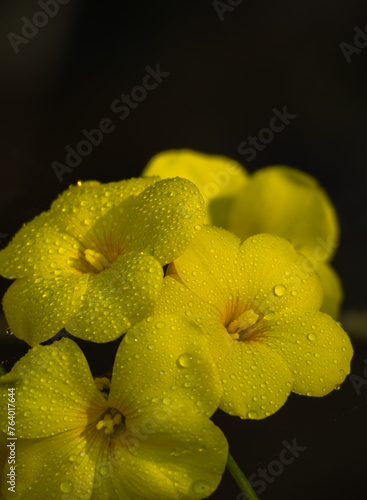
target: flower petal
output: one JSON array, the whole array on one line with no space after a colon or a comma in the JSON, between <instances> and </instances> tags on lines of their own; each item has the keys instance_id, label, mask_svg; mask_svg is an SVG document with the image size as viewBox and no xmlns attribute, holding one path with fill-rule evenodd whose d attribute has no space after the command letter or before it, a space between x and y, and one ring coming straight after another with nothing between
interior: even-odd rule
<instances>
[{"instance_id":1,"label":"flower petal","mask_svg":"<svg viewBox=\"0 0 367 500\"><path fill-rule=\"evenodd\" d=\"M112 266L97 274L90 275L87 288L81 304L73 318L65 323L65 328L74 335L80 338L97 342L106 342L111 341L119 337L133 324L148 316L152 312L160 290L163 278L163 269L154 257L145 255L124 254L117 258Z\"/></svg>"},{"instance_id":2,"label":"flower petal","mask_svg":"<svg viewBox=\"0 0 367 500\"><path fill-rule=\"evenodd\" d=\"M44 439L18 439L16 443L16 484L15 493L9 493L5 488L6 481L4 477L2 492L5 499L26 500L37 500L45 498L51 498L57 500L90 499L92 491L94 476L94 464L89 453L85 453L86 437L74 431L69 431Z\"/></svg>"},{"instance_id":3,"label":"flower petal","mask_svg":"<svg viewBox=\"0 0 367 500\"><path fill-rule=\"evenodd\" d=\"M203 324L203 330L207 331L210 336L210 342L211 352L217 364L223 387L223 396L219 407L229 414L251 419L262 419L276 412L285 402L292 388L293 378L286 361L283 357L270 349L264 341L241 342L231 339L226 329L221 324L216 326Z\"/></svg>"},{"instance_id":4,"label":"flower petal","mask_svg":"<svg viewBox=\"0 0 367 500\"><path fill-rule=\"evenodd\" d=\"M262 312L296 308L312 310L319 310L323 299L323 292L321 283L311 264L306 257L296 251L290 243L284 239L276 236L265 234L259 234L246 240L241 246L238 258L238 264L239 302L237 306L240 310L251 309Z\"/></svg>"},{"instance_id":5,"label":"flower petal","mask_svg":"<svg viewBox=\"0 0 367 500\"><path fill-rule=\"evenodd\" d=\"M42 438L66 431L82 429L91 419L96 418L106 410L106 401L94 383L87 361L78 346L72 340L64 338L49 346L36 346L29 350L27 354L17 362L10 372L0 378L0 389L1 403L0 408L1 430L6 433L6 418L8 387L15 387L17 421L16 428L17 438Z\"/></svg>"},{"instance_id":6,"label":"flower petal","mask_svg":"<svg viewBox=\"0 0 367 500\"><path fill-rule=\"evenodd\" d=\"M328 248L324 258L330 260L335 250L339 235L339 226L334 207L326 193L314 178L296 169L282 166L271 166L255 172L237 197L231 208L228 228L244 240L250 236L259 233L266 233L275 234L290 240L298 250L312 257L316 249L320 248L320 240Z\"/></svg>"},{"instance_id":7,"label":"flower petal","mask_svg":"<svg viewBox=\"0 0 367 500\"><path fill-rule=\"evenodd\" d=\"M195 185L185 179L175 178L160 181L144 190L134 201L129 218L129 230L127 234L126 250L142 252L146 250L152 254L163 265L168 264L183 253L189 243L201 228L205 217L203 199Z\"/></svg>"},{"instance_id":8,"label":"flower petal","mask_svg":"<svg viewBox=\"0 0 367 500\"><path fill-rule=\"evenodd\" d=\"M316 269L323 287L324 293L324 299L320 310L331 316L335 319L338 319L341 305L343 298L343 289L341 281L335 270L327 263L320 262Z\"/></svg>"},{"instance_id":9,"label":"flower petal","mask_svg":"<svg viewBox=\"0 0 367 500\"><path fill-rule=\"evenodd\" d=\"M153 175L158 175L163 178L168 178L177 176L188 179L196 185L203 196L206 203L210 222L215 225L220 226L224 225L228 216L230 206L237 194L246 183L248 178L247 173L243 166L235 161L223 156L215 155L209 155L186 149L180 150L171 150L162 152L154 156L145 168L142 175L148 176Z\"/></svg>"},{"instance_id":10,"label":"flower petal","mask_svg":"<svg viewBox=\"0 0 367 500\"><path fill-rule=\"evenodd\" d=\"M79 273L77 270L69 266L67 262L71 259L77 259L80 247L80 243L69 234L60 232L55 219L49 212L44 212L22 227L10 242L7 247L0 251L0 274L6 278L13 279L18 277L37 276L52 277L63 274L72 276Z\"/></svg>"},{"instance_id":11,"label":"flower petal","mask_svg":"<svg viewBox=\"0 0 367 500\"><path fill-rule=\"evenodd\" d=\"M237 290L237 273L236 264L240 242L238 238L227 231L218 228L210 227L204 227L194 240L190 244L182 256L174 261L175 268L180 278L187 287L200 298L208 301L216 307L221 315L226 308L229 301L236 300Z\"/></svg>"},{"instance_id":12,"label":"flower petal","mask_svg":"<svg viewBox=\"0 0 367 500\"><path fill-rule=\"evenodd\" d=\"M68 320L73 317L80 305L88 284L89 274L79 274L67 277L55 277L50 279L39 277L18 278L8 289L3 300L3 305L6 318L11 329L17 337L24 340L31 346L46 341L60 331Z\"/></svg>"},{"instance_id":13,"label":"flower petal","mask_svg":"<svg viewBox=\"0 0 367 500\"><path fill-rule=\"evenodd\" d=\"M144 407L150 407L154 404L157 410L170 412L177 409L190 413L211 416L217 408L221 397L222 388L215 364L208 347L207 338L196 324L187 320L172 316L156 316L139 323L129 330L120 344L116 357L109 400L110 404L120 410L128 420L141 412Z\"/></svg>"},{"instance_id":14,"label":"flower petal","mask_svg":"<svg viewBox=\"0 0 367 500\"><path fill-rule=\"evenodd\" d=\"M154 455L149 457L144 461L129 452L128 448L123 443L112 443L113 449L104 448L104 453L96 457L96 469L95 478L92 495L89 500L108 500L112 499L137 500L179 500L173 484L169 477L162 472L156 463Z\"/></svg>"},{"instance_id":15,"label":"flower petal","mask_svg":"<svg viewBox=\"0 0 367 500\"><path fill-rule=\"evenodd\" d=\"M211 421L202 415L197 416L188 411L187 412L177 411L170 414L169 418L155 423L145 417L140 417L141 426L147 428L147 422L150 422L150 432L146 434L146 439L141 440L135 452L135 457L145 463L153 458L159 470L165 477L169 478L174 487L176 495L169 498L189 499L196 499L206 498L217 489L225 468L228 454L228 445L225 437L219 428ZM149 483L145 485L145 493L142 498L155 498L159 500L161 496L152 496L152 492L147 489L156 490L155 484L157 480L152 477ZM135 485L138 481L138 479L129 482Z\"/></svg>"},{"instance_id":16,"label":"flower petal","mask_svg":"<svg viewBox=\"0 0 367 500\"><path fill-rule=\"evenodd\" d=\"M302 395L317 396L324 396L341 384L350 372L350 363L353 351L349 338L339 324L334 321L330 316L320 312L307 312L300 310L276 314L272 321L273 326L267 335L266 343L271 349L285 358L295 380L292 391Z\"/></svg>"}]
</instances>

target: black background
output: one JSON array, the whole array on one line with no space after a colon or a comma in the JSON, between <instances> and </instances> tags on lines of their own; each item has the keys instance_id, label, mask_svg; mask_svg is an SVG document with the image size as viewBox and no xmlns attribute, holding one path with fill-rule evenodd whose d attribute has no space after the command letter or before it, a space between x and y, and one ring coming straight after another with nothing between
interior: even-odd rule
<instances>
[{"instance_id":1,"label":"black background","mask_svg":"<svg viewBox=\"0 0 367 500\"><path fill-rule=\"evenodd\" d=\"M224 13L221 20L211 1L159 2L71 1L32 38L15 53L8 38L9 31L21 35L22 16L30 18L40 9L36 1L0 2L1 69L0 92L2 130L0 137L0 233L10 235L0 240L1 248L22 224L49 207L52 200L71 183L81 179L95 179L106 182L138 175L151 156L162 150L186 147L209 153L223 154L245 163L237 148L239 143L268 125L274 108L281 110L284 106L297 117L247 166L249 172L270 164L289 164L315 176L328 192L336 207L342 227L341 243L334 262L345 286L344 314L346 318L366 315L366 264L365 235L367 223L366 185L367 103L367 47L352 55L349 64L340 49L341 42L353 43L355 25L365 31L367 20L366 1L317 0L245 0ZM294 441L307 449L264 490L261 499L364 499L367 467L367 387L362 385L359 396L348 379L340 390L322 399L292 396L278 413L264 421L242 421L218 413L214 418L228 437L232 453L249 476L279 457L284 441ZM95 128L103 117L110 117L117 128L59 183L51 165L54 160L64 163L67 145L74 147L83 138L81 130ZM122 121L110 109L112 101L142 82L148 65L155 69L157 64L170 75ZM363 325L358 327L358 336L350 330L355 350L351 372L362 377L367 355L367 332ZM4 336L5 321L1 320L1 357L11 363L27 349L20 341ZM227 473L213 499L236 499L238 489ZM9 282L0 280L1 294L5 292Z\"/></svg>"}]
</instances>

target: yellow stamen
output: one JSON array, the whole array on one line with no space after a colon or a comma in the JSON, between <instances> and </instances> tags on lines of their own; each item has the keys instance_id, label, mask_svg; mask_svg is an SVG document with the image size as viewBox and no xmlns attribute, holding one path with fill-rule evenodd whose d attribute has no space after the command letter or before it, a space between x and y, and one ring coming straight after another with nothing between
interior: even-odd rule
<instances>
[{"instance_id":1,"label":"yellow stamen","mask_svg":"<svg viewBox=\"0 0 367 500\"><path fill-rule=\"evenodd\" d=\"M104 415L103 419L99 420L96 426L97 430L101 430L104 429L104 433L108 435L114 433L115 427L124 422L124 417L119 411L114 408L110 408Z\"/></svg>"},{"instance_id":2,"label":"yellow stamen","mask_svg":"<svg viewBox=\"0 0 367 500\"><path fill-rule=\"evenodd\" d=\"M90 249L86 249L84 252L84 257L87 262L98 272L100 272L111 266L111 264L107 258L103 255Z\"/></svg>"},{"instance_id":3,"label":"yellow stamen","mask_svg":"<svg viewBox=\"0 0 367 500\"><path fill-rule=\"evenodd\" d=\"M252 326L258 321L259 317L253 310L248 310L243 313L239 317L238 319L231 322L228 328L228 332L231 333L237 333L240 331L244 331L248 328Z\"/></svg>"}]
</instances>

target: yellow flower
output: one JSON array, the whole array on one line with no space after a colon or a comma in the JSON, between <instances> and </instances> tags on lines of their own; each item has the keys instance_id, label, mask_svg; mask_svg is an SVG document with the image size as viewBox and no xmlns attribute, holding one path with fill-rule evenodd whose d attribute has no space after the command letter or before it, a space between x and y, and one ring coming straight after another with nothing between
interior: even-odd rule
<instances>
[{"instance_id":1,"label":"yellow flower","mask_svg":"<svg viewBox=\"0 0 367 500\"><path fill-rule=\"evenodd\" d=\"M247 173L243 166L237 162L228 158L217 155L209 155L186 149L181 150L171 150L162 152L153 157L144 170L142 175L149 176L154 175L158 175L163 178L168 178L177 176L188 179L198 187L205 200L207 209L207 221L214 225L220 226L224 226L227 222L230 206L235 197L246 184L247 180Z\"/></svg>"},{"instance_id":2,"label":"yellow flower","mask_svg":"<svg viewBox=\"0 0 367 500\"><path fill-rule=\"evenodd\" d=\"M220 408L230 414L246 418L263 418L272 414L283 405L291 391L299 394L313 396L324 396L342 383L349 371L352 352L350 341L341 326L329 316L319 311L323 296L322 286L308 259L296 251L288 241L277 236L262 234L248 238L242 245L236 236L222 229L205 227L191 243L185 252L169 268L156 309L158 314L175 312L196 321L208 335L210 347L223 383L223 395Z\"/></svg>"},{"instance_id":3,"label":"yellow flower","mask_svg":"<svg viewBox=\"0 0 367 500\"><path fill-rule=\"evenodd\" d=\"M290 240L297 250L309 257L322 282L325 295L321 310L337 318L343 297L342 285L338 276L329 263L338 245L339 233L339 226L334 207L326 193L314 178L294 168L282 166L272 166L261 169L249 176L241 165L223 156L206 155L189 150L163 151L154 157L143 172L144 175L159 175L164 178L172 177L176 175L189 179L197 185L207 204L208 220L211 224L230 230L243 240L250 236L260 233L274 234Z\"/></svg>"},{"instance_id":4,"label":"yellow flower","mask_svg":"<svg viewBox=\"0 0 367 500\"><path fill-rule=\"evenodd\" d=\"M4 296L4 310L8 322L15 335L32 345L46 341L64 327L71 333L81 338L98 342L106 342L117 338L133 324L148 316L154 307L163 279L162 267L181 254L204 220L204 202L196 187L187 180L176 178L157 182L157 178L146 178L103 184L92 181L68 188L52 205L50 210L41 214L22 228L5 249L0 252L0 274L11 279L17 278Z\"/></svg>"},{"instance_id":5,"label":"yellow flower","mask_svg":"<svg viewBox=\"0 0 367 500\"><path fill-rule=\"evenodd\" d=\"M16 493L8 493L4 479L8 469L5 465L2 481L2 498L18 500L38 500L42 498L100 500L157 500L200 499L208 496L217 488L226 464L228 446L225 437L209 418L217 408L221 393L221 386L214 363L208 352L206 340L197 327L178 319L162 317L144 321L134 326L124 338L118 350L111 380L106 377L93 379L87 362L78 346L71 339L63 339L50 346L35 346L17 363L9 374L0 378L1 416L2 431L6 430L6 400L8 386L15 387L17 420L16 425Z\"/></svg>"}]
</instances>

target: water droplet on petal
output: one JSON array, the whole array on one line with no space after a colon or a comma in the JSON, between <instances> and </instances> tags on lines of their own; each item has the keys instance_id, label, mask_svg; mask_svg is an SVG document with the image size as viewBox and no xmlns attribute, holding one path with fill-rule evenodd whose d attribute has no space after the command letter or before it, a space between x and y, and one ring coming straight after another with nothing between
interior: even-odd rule
<instances>
[{"instance_id":1,"label":"water droplet on petal","mask_svg":"<svg viewBox=\"0 0 367 500\"><path fill-rule=\"evenodd\" d=\"M207 482L203 481L196 481L193 485L192 490L193 488L194 493L201 494L202 494L208 491L210 487L210 486Z\"/></svg>"},{"instance_id":2,"label":"water droplet on petal","mask_svg":"<svg viewBox=\"0 0 367 500\"><path fill-rule=\"evenodd\" d=\"M180 355L177 361L179 366L180 367L184 368L188 368L192 363L192 357L189 353L185 353L181 355Z\"/></svg>"},{"instance_id":3,"label":"water droplet on petal","mask_svg":"<svg viewBox=\"0 0 367 500\"><path fill-rule=\"evenodd\" d=\"M313 341L317 340L316 339L316 335L311 333L307 336L308 340Z\"/></svg>"},{"instance_id":4,"label":"water droplet on petal","mask_svg":"<svg viewBox=\"0 0 367 500\"><path fill-rule=\"evenodd\" d=\"M247 414L247 418L252 419L257 419L258 417L258 415L256 411L249 411Z\"/></svg>"},{"instance_id":5,"label":"water droplet on petal","mask_svg":"<svg viewBox=\"0 0 367 500\"><path fill-rule=\"evenodd\" d=\"M64 481L60 484L60 488L61 492L66 493L70 493L73 489L73 484L69 481Z\"/></svg>"},{"instance_id":6,"label":"water droplet on petal","mask_svg":"<svg viewBox=\"0 0 367 500\"><path fill-rule=\"evenodd\" d=\"M285 292L286 292L286 288L285 286L281 284L278 284L274 286L273 291L274 295L278 297L284 296Z\"/></svg>"}]
</instances>

